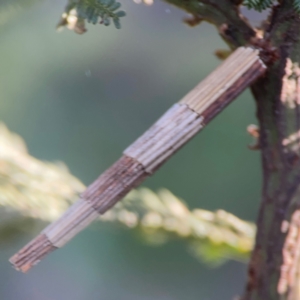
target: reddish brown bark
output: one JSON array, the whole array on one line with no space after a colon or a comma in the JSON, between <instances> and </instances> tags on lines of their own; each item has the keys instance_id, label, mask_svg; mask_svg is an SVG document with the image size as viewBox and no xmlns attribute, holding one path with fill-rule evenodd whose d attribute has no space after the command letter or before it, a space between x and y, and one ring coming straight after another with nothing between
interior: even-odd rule
<instances>
[{"instance_id":1,"label":"reddish brown bark","mask_svg":"<svg viewBox=\"0 0 300 300\"><path fill-rule=\"evenodd\" d=\"M291 1L282 1L282 4L274 8L270 18L270 22L265 34L266 41L278 50L278 60L271 66L265 76L253 85L252 89L257 105L257 114L260 125L260 145L262 153L263 177L263 186L262 201L257 223L258 228L255 246L249 267L249 275L247 287L243 300L271 300L282 299L294 300L299 299L295 292L296 272L291 271L291 265L298 265L299 256L295 254L297 247L291 247L291 240L296 246L298 237L290 238L290 230L294 230L292 234L299 235L298 224L295 219L295 213L299 209L300 201L300 141L299 137L300 123L299 95L300 87L299 73L300 55L300 37L299 33L300 23L299 15L295 13Z\"/></svg>"},{"instance_id":2,"label":"reddish brown bark","mask_svg":"<svg viewBox=\"0 0 300 300\"><path fill-rule=\"evenodd\" d=\"M22 271L22 272L26 272L42 259L45 256L56 249L44 234L39 234L41 235L37 236L34 240L12 257L10 258L10 262L13 264L16 269Z\"/></svg>"}]
</instances>

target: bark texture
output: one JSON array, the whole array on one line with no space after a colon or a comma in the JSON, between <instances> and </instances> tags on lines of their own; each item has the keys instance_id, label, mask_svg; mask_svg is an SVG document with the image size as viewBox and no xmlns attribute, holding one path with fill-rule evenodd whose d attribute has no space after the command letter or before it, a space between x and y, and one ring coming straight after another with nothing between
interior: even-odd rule
<instances>
[{"instance_id":1,"label":"bark texture","mask_svg":"<svg viewBox=\"0 0 300 300\"><path fill-rule=\"evenodd\" d=\"M300 158L300 25L300 19L294 8L294 0L282 0L270 11L268 20L258 29L253 29L247 21L240 15L238 6L242 1L227 0L223 1L211 0L165 0L192 14L193 18L186 20L189 25L194 26L203 20L213 23L217 28L221 36L231 49L241 46L252 44L263 50L268 67L267 73L251 87L257 104L257 115L260 126L260 139L259 143L262 153L263 183L262 200L257 223L256 243L249 266L248 281L242 300L300 300L300 281L299 277L300 257Z\"/></svg>"},{"instance_id":2,"label":"bark texture","mask_svg":"<svg viewBox=\"0 0 300 300\"><path fill-rule=\"evenodd\" d=\"M300 210L300 77L300 61L300 19L292 7L292 1L284 1L274 8L270 17L269 24L264 37L266 44L277 49L278 58L268 69L266 75L253 85L252 89L257 105L257 115L260 125L260 144L262 155L263 176L264 180L263 184L262 201L257 222L258 229L255 246L249 267L248 284L242 300L295 300L300 299L297 286L299 275L295 266L299 266Z\"/></svg>"},{"instance_id":3,"label":"bark texture","mask_svg":"<svg viewBox=\"0 0 300 300\"><path fill-rule=\"evenodd\" d=\"M270 16L263 29L264 33L263 39L259 39L259 31L254 30L239 12L240 1L230 0L183 0L165 0L192 14L192 19L186 20L188 24L195 25L204 20L215 24L220 34L227 43L231 49L250 44L254 44L265 51L266 57L269 64L267 73L251 87L257 104L257 114L260 125L260 142L264 180L263 184L262 201L257 222L258 228L255 246L249 266L248 281L242 300L295 300L300 299L299 289L300 241L300 102L300 18L293 8L294 0L281 0L277 6L270 12ZM44 254L44 248L49 252L55 249L41 235L36 241L33 249L31 243L12 258L12 263L25 272L32 265L31 254L36 252L36 248L41 249L41 256L35 258L40 259ZM97 181L91 195L85 193L86 200L91 203L94 209L101 213L115 203L115 198L111 201L94 201L100 194ZM209 120L215 116L219 108L223 108L219 103L217 108L213 106L201 115ZM105 177L100 177L99 181L104 180L106 192L109 196L111 191ZM127 177L126 171L117 175ZM235 96L235 90L231 90L232 94L229 98ZM29 264L23 262L26 256ZM140 169L143 180L145 174ZM129 153L136 155L134 151ZM113 178L114 174L109 173Z\"/></svg>"}]
</instances>

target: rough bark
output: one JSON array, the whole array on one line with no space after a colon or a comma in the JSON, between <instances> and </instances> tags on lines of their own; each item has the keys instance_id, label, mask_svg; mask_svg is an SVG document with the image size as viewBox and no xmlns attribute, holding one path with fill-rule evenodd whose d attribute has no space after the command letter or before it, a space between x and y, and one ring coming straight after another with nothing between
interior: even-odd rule
<instances>
[{"instance_id":1,"label":"rough bark","mask_svg":"<svg viewBox=\"0 0 300 300\"><path fill-rule=\"evenodd\" d=\"M258 228L256 243L249 266L248 283L242 300L295 300L300 298L299 291L300 237L300 110L300 33L300 16L294 12L292 0L283 0L272 10L261 46L266 50L275 48L278 55L270 65L267 74L252 86L252 91L257 103L257 114L260 125L260 142L264 180L263 184L262 201L257 222ZM222 37L232 49L255 42L256 32L239 13L237 4L241 1L227 0L222 1L216 0L165 0L192 14L193 18L187 21L190 25L195 25L204 20L208 21L216 25Z\"/></svg>"},{"instance_id":2,"label":"rough bark","mask_svg":"<svg viewBox=\"0 0 300 300\"><path fill-rule=\"evenodd\" d=\"M258 228L255 246L249 266L248 282L242 300L300 300L300 277L299 273L300 259L300 137L300 36L300 18L294 9L292 0L283 0L271 10L268 20L261 29L264 33L263 40L259 38L260 33L251 28L248 22L240 15L236 5L241 1L219 1L211 0L197 1L198 5L193 1L165 0L179 7L194 15L186 22L193 26L204 20L213 23L218 29L221 36L231 49L253 43L263 48L270 63L267 74L252 86L252 90L257 106L257 115L260 126L260 144L262 156L263 180L262 200L257 223Z\"/></svg>"},{"instance_id":3,"label":"rough bark","mask_svg":"<svg viewBox=\"0 0 300 300\"><path fill-rule=\"evenodd\" d=\"M300 232L300 137L300 52L300 37L299 33L300 23L299 15L295 13L292 7L292 1L282 1L282 3L273 9L268 27L265 33L265 39L271 47L276 47L278 51L278 59L268 70L265 76L253 85L252 91L257 103L257 115L260 125L260 145L262 154L263 180L262 202L257 222L258 229L256 239L256 243L249 267L248 284L242 300L274 300L279 299L294 300L299 299L297 266L299 266Z\"/></svg>"},{"instance_id":4,"label":"rough bark","mask_svg":"<svg viewBox=\"0 0 300 300\"><path fill-rule=\"evenodd\" d=\"M242 1L236 0L165 0L165 1L182 9L191 14L191 17L184 20L188 25L193 26L197 25L203 21L206 21L216 26L222 38L224 39L231 49L235 49L240 46L248 44L251 39L256 36L256 31L250 25L240 12L239 6Z\"/></svg>"}]
</instances>

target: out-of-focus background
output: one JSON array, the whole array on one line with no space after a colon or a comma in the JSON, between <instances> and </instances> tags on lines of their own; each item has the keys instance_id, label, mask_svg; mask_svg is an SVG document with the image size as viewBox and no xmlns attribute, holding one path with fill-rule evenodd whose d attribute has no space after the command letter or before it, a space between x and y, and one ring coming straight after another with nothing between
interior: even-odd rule
<instances>
[{"instance_id":1,"label":"out-of-focus background","mask_svg":"<svg viewBox=\"0 0 300 300\"><path fill-rule=\"evenodd\" d=\"M32 155L43 160L59 160L65 162L73 173L87 185L121 156L123 150L150 126L162 113L183 96L221 62L212 53L217 49L227 48L212 26L204 23L192 29L181 22L186 13L160 1L149 7L129 0L121 0L122 5L128 16L121 19L122 29L110 27L88 25L88 32L81 36L67 30L57 34L55 27L65 6L65 1L45 0L14 14L10 19L5 11L0 15L0 120L24 138ZM99 223L87 229L62 249L52 254L25 275L15 271L8 263L8 258L34 236L37 232L29 232L16 239L0 242L0 299L7 300L166 300L206 300L231 299L242 292L246 277L246 264L230 261L215 269L197 260L187 252L183 242L174 241L159 247L150 247L135 237L131 232L112 225ZM143 185L155 190L163 186L185 200L191 208L199 207L210 210L224 209L244 219L255 220L259 203L261 174L259 152L250 151L247 147L252 141L245 131L248 124L255 123L255 107L249 91L246 91L201 133L179 152Z\"/></svg>"}]
</instances>

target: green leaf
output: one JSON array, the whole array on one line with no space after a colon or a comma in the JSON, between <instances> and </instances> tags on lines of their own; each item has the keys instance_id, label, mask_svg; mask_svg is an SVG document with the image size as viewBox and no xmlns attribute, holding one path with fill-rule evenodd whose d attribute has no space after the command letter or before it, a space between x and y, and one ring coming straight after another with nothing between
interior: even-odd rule
<instances>
[{"instance_id":1,"label":"green leaf","mask_svg":"<svg viewBox=\"0 0 300 300\"><path fill-rule=\"evenodd\" d=\"M107 4L107 6L108 8L115 4L115 0L109 0Z\"/></svg>"},{"instance_id":2,"label":"green leaf","mask_svg":"<svg viewBox=\"0 0 300 300\"><path fill-rule=\"evenodd\" d=\"M114 18L113 21L114 24L117 29L120 29L121 27L121 25L119 21L119 18Z\"/></svg>"},{"instance_id":3,"label":"green leaf","mask_svg":"<svg viewBox=\"0 0 300 300\"><path fill-rule=\"evenodd\" d=\"M114 11L120 8L121 6L122 5L118 2L115 2L111 7L110 5L110 9L113 11Z\"/></svg>"},{"instance_id":4,"label":"green leaf","mask_svg":"<svg viewBox=\"0 0 300 300\"><path fill-rule=\"evenodd\" d=\"M298 14L299 12L300 14L300 0L294 0L293 3L294 8Z\"/></svg>"},{"instance_id":5,"label":"green leaf","mask_svg":"<svg viewBox=\"0 0 300 300\"><path fill-rule=\"evenodd\" d=\"M106 26L109 26L110 24L110 20L111 19L107 18L103 20L103 24Z\"/></svg>"},{"instance_id":6,"label":"green leaf","mask_svg":"<svg viewBox=\"0 0 300 300\"><path fill-rule=\"evenodd\" d=\"M272 7L275 1L273 0L244 0L243 5L251 9L254 9L258 11L262 11L268 8Z\"/></svg>"},{"instance_id":7,"label":"green leaf","mask_svg":"<svg viewBox=\"0 0 300 300\"><path fill-rule=\"evenodd\" d=\"M121 26L119 18L124 16L127 14L123 11L117 11L121 6L121 4L115 0L71 0L66 8L65 12L59 24L59 27L66 26L71 29L78 33L83 33L86 31L84 23L86 22L94 24L98 23L100 17L100 24L107 26L111 25L111 19L118 30Z\"/></svg>"},{"instance_id":8,"label":"green leaf","mask_svg":"<svg viewBox=\"0 0 300 300\"><path fill-rule=\"evenodd\" d=\"M127 14L123 11L119 11L115 14L119 17L127 16L125 15Z\"/></svg>"}]
</instances>

